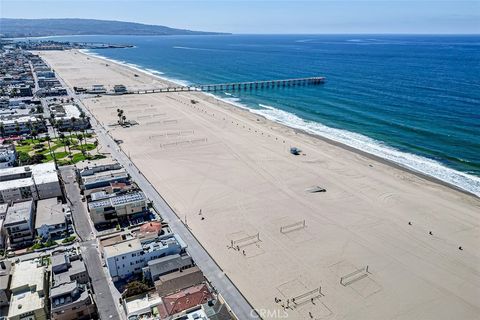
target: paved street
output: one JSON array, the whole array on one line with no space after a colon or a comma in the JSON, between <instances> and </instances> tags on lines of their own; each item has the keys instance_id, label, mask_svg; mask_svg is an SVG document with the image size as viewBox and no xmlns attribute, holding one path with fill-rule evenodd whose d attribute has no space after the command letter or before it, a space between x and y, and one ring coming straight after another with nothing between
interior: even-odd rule
<instances>
[{"instance_id":1,"label":"paved street","mask_svg":"<svg viewBox=\"0 0 480 320\"><path fill-rule=\"evenodd\" d=\"M80 190L75 180L74 166L65 166L60 169L62 179L64 183L67 196L67 200L71 206L73 220L77 234L82 241L80 246L87 269L90 276L97 306L101 319L109 319L118 320L123 318L117 310L118 302L111 291L111 285L102 265L98 248L98 243L93 233L93 226L81 198Z\"/></svg>"},{"instance_id":2,"label":"paved street","mask_svg":"<svg viewBox=\"0 0 480 320\"><path fill-rule=\"evenodd\" d=\"M111 291L109 282L103 268L98 249L98 244L96 240L90 240L81 243L82 255L90 277L95 296L95 299L101 320L106 320L110 319L115 320L123 319L118 312L117 307L119 304L118 300L115 301Z\"/></svg>"},{"instance_id":3,"label":"paved street","mask_svg":"<svg viewBox=\"0 0 480 320\"><path fill-rule=\"evenodd\" d=\"M173 232L177 234L185 241L188 246L188 252L207 278L226 301L238 319L250 319L258 317L247 300L243 296L209 254L197 240L186 226L184 225L176 214L145 177L140 172L127 156L126 154L121 151L113 139L77 97L75 93L66 84L61 78L57 75L62 84L82 108L87 116L91 118L92 127L96 133L103 152L110 153L113 158L117 160L122 164L149 199L153 201L155 207L166 221L168 221ZM107 290L108 284L101 280L102 275L98 274L98 283L93 285L97 294L97 288L102 287ZM107 301L100 301L99 305L99 309L107 308L104 304L108 305ZM88 263L94 268L94 254ZM100 313L103 320L108 312L101 310ZM86 236L86 230L81 230L82 234ZM98 272L98 269L91 272ZM98 252L96 256L99 259Z\"/></svg>"},{"instance_id":4,"label":"paved street","mask_svg":"<svg viewBox=\"0 0 480 320\"><path fill-rule=\"evenodd\" d=\"M66 191L67 199L72 209L72 215L75 226L76 232L81 240L84 241L94 238L93 233L93 226L84 205L81 200L80 190L77 183L75 181L75 174L73 166L64 166L60 168L60 172Z\"/></svg>"}]
</instances>

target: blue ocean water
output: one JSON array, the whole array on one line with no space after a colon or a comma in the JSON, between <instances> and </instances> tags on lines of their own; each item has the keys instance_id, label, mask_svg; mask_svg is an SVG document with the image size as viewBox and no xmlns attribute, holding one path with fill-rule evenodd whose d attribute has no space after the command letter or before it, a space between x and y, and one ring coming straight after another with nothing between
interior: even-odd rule
<instances>
[{"instance_id":1,"label":"blue ocean water","mask_svg":"<svg viewBox=\"0 0 480 320\"><path fill-rule=\"evenodd\" d=\"M225 36L172 36L168 37L136 36L83 36L54 38L58 40L93 41L135 45L130 49L92 50L92 53L145 69L163 77L192 84L198 84L320 76L327 77L327 83L321 86L303 87L230 93L219 93L220 96L273 120L339 141L459 186L480 196L480 36L333 35L229 35Z\"/></svg>"}]
</instances>

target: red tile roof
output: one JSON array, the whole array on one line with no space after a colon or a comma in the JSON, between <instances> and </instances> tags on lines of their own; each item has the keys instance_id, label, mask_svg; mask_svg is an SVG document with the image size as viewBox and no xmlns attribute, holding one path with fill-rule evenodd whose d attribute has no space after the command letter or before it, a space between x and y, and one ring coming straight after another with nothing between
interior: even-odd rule
<instances>
[{"instance_id":1,"label":"red tile roof","mask_svg":"<svg viewBox=\"0 0 480 320\"><path fill-rule=\"evenodd\" d=\"M148 222L144 224L140 227L140 233L154 233L158 234L161 232L162 228L162 224L163 223L154 221L152 222Z\"/></svg>"},{"instance_id":2,"label":"red tile roof","mask_svg":"<svg viewBox=\"0 0 480 320\"><path fill-rule=\"evenodd\" d=\"M164 318L178 313L192 308L199 305L207 302L213 298L211 293L208 288L206 284L200 284L202 285L193 286L182 290L174 294L169 295L162 298L162 304L158 306L160 317Z\"/></svg>"}]
</instances>

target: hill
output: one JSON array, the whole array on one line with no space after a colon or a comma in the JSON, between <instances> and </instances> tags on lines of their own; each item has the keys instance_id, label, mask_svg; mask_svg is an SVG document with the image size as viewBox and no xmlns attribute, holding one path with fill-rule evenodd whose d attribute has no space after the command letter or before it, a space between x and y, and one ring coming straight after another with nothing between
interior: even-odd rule
<instances>
[{"instance_id":1,"label":"hill","mask_svg":"<svg viewBox=\"0 0 480 320\"><path fill-rule=\"evenodd\" d=\"M31 37L50 36L73 35L205 35L220 34L222 33L194 31L182 29L176 29L158 25L150 25L138 23L89 19L20 19L0 18L0 36L12 38L15 37Z\"/></svg>"}]
</instances>

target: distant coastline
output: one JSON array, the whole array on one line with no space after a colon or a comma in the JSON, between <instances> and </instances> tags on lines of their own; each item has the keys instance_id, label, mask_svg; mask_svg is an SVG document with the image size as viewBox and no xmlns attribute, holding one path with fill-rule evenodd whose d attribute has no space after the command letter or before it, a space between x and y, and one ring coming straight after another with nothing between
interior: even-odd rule
<instances>
[{"instance_id":1,"label":"distant coastline","mask_svg":"<svg viewBox=\"0 0 480 320\"><path fill-rule=\"evenodd\" d=\"M219 35L227 33L215 32L196 31L184 29L178 29L160 25L151 25L138 23L118 21L87 19L22 19L0 18L0 38L28 38L58 36L93 35L146 35L150 36L161 35Z\"/></svg>"}]
</instances>

